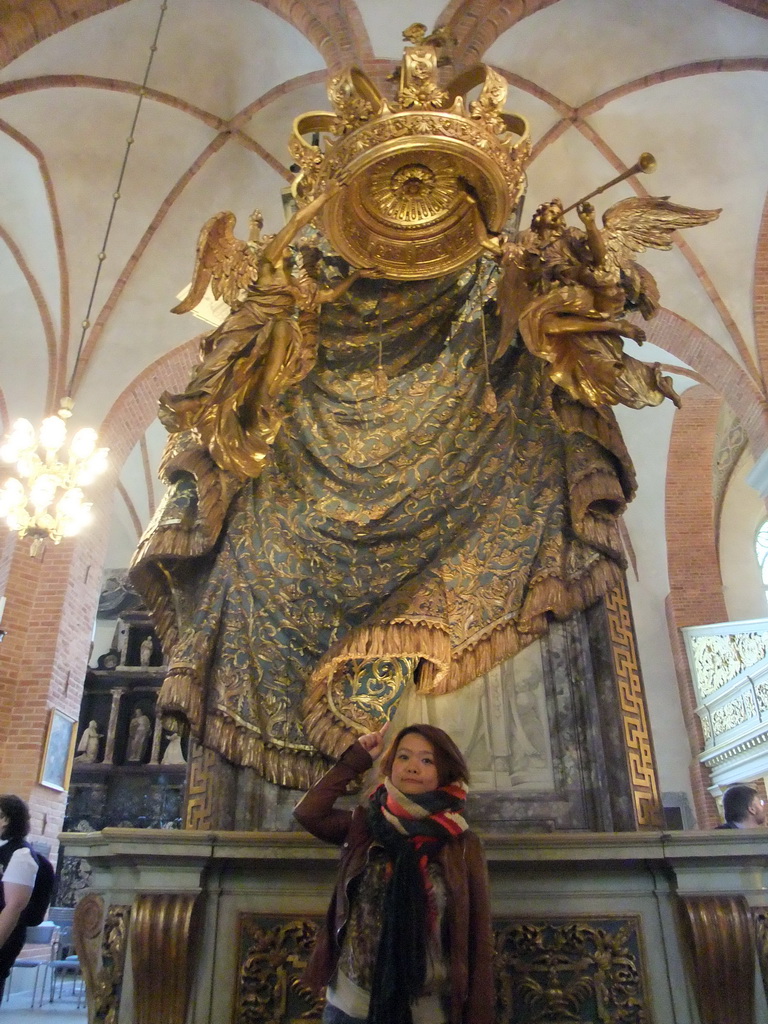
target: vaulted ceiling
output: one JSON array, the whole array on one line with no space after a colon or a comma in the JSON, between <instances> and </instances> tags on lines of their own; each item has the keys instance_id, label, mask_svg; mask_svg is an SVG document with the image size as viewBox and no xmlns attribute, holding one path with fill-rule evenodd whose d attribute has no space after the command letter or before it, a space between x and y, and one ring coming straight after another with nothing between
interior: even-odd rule
<instances>
[{"instance_id":1,"label":"vaulted ceiling","mask_svg":"<svg viewBox=\"0 0 768 1024\"><path fill-rule=\"evenodd\" d=\"M75 423L101 426L120 468L108 565L124 565L160 494L154 475L165 435L153 416L158 392L170 381L183 385L202 324L168 312L190 277L198 228L215 211L233 210L243 237L252 208L263 208L268 231L282 223L281 191L291 180L287 142L295 115L329 108L325 90L328 74L357 63L383 88L402 51L401 31L415 20L451 28L456 72L479 60L498 68L510 83L507 108L529 119L533 143L524 221L541 201L557 195L569 203L632 165L641 151L653 151L659 164L654 176L631 179L597 201L599 211L632 192L668 195L681 204L724 210L717 223L686 233L671 253L648 253L642 260L660 282L663 308L640 356L674 368L678 391L702 382L727 403L722 436L738 421L753 457L768 447L768 420L762 367L768 355L768 221L764 212L768 174L768 3L759 0L435 0L172 0L168 0L103 263L75 386ZM141 83L161 9L160 0L0 0L0 430L22 415L35 420L56 407L72 369ZM649 531L663 537L666 459L675 409L664 408L619 414L640 478L640 497L627 518L629 543L641 552Z\"/></svg>"}]
</instances>

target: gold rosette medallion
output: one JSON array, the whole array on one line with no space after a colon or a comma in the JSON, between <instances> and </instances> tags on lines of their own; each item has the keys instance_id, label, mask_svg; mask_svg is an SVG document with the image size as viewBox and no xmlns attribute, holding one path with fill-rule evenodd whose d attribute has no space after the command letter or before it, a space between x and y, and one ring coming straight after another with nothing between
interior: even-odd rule
<instances>
[{"instance_id":1,"label":"gold rosette medallion","mask_svg":"<svg viewBox=\"0 0 768 1024\"><path fill-rule=\"evenodd\" d=\"M500 231L523 193L525 164L530 152L528 125L523 117L503 112L508 86L500 74L485 65L477 65L441 89L437 81L439 36L425 38L422 25L405 35L416 43L405 48L397 97L387 102L360 68L350 68L330 82L328 92L335 113L311 112L296 118L290 148L300 170L292 186L298 205L304 206L339 180L347 186L333 195L318 215L318 223L338 253L355 267L376 266L383 275L399 281L432 278L465 266L481 252L467 196L477 201L489 230ZM466 94L480 87L479 95L470 102Z\"/></svg>"}]
</instances>

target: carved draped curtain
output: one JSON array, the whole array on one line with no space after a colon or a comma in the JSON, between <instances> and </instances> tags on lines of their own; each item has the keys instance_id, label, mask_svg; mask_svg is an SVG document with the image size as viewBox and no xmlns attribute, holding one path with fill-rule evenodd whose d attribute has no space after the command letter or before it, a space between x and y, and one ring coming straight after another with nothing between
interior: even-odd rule
<instances>
[{"instance_id":1,"label":"carved draped curtain","mask_svg":"<svg viewBox=\"0 0 768 1024\"><path fill-rule=\"evenodd\" d=\"M421 692L435 695L456 690L515 653L545 631L550 616L564 618L593 602L616 583L623 565L617 520L634 491L633 469L611 411L588 409L553 385L542 363L517 343L490 367L497 411L483 412L487 346L491 360L499 331L485 273L477 269L424 283L362 280L320 316L318 362L309 375L281 398L282 425L260 476L243 485L217 468L192 432L172 435L161 467L168 490L134 557L133 578L152 609L171 662L160 700L166 711L182 714L203 744L283 785L306 787L357 734L338 699L351 670L377 659L407 659ZM344 269L330 256L325 262L325 283L333 284ZM356 716L358 729L382 724L373 712ZM379 355L387 375L385 394L375 381Z\"/></svg>"}]
</instances>

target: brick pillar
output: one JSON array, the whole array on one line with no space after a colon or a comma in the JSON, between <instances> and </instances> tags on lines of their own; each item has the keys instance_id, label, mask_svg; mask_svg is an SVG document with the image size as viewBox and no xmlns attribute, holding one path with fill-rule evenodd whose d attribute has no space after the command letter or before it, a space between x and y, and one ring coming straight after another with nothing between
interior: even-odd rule
<instances>
[{"instance_id":1,"label":"brick pillar","mask_svg":"<svg viewBox=\"0 0 768 1024\"><path fill-rule=\"evenodd\" d=\"M682 706L691 752L691 777L694 802L699 826L703 828L713 827L719 821L716 805L708 792L710 774L697 760L704 746L700 723L694 711L696 700L680 628L684 627L726 621L727 613L723 595L715 530L712 486L713 458L721 399L706 386L700 385L686 390L682 409L675 415L668 459L666 490L666 532L670 589L667 605L667 617Z\"/></svg>"},{"instance_id":2,"label":"brick pillar","mask_svg":"<svg viewBox=\"0 0 768 1024\"><path fill-rule=\"evenodd\" d=\"M77 721L101 584L109 530L111 508L120 469L131 450L156 416L158 395L165 389L178 392L184 385L196 356L198 340L194 338L144 368L115 401L99 430L100 443L110 448L110 470L89 491L88 497L93 503L94 521L78 540L63 540L59 546L47 545L42 559L31 559L28 541L16 541L0 526L0 594L7 596L2 626L8 634L0 645L0 792L14 792L29 802L32 815L32 838L41 837L51 842L54 856L66 806L66 795L38 784L50 708L56 707Z\"/></svg>"},{"instance_id":3,"label":"brick pillar","mask_svg":"<svg viewBox=\"0 0 768 1024\"><path fill-rule=\"evenodd\" d=\"M103 512L80 540L65 540L58 545L47 544L41 557L31 558L28 541L10 538L3 527L7 560L0 557L4 571L3 590L6 600L2 626L8 633L0 645L0 791L14 793L29 801L32 820L31 838L42 838L51 843L54 857L63 820L67 794L38 784L51 707L57 708L77 722L101 581L106 544L108 516ZM110 485L104 485L99 495L102 511L109 500Z\"/></svg>"}]
</instances>

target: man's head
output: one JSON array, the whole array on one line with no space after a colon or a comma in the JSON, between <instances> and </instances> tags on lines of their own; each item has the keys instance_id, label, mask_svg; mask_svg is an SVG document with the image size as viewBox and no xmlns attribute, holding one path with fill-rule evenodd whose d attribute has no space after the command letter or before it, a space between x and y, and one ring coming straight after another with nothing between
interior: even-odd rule
<instances>
[{"instance_id":1,"label":"man's head","mask_svg":"<svg viewBox=\"0 0 768 1024\"><path fill-rule=\"evenodd\" d=\"M764 802L759 796L755 789L746 785L736 785L729 788L723 796L723 809L726 822L731 822L743 828L753 828L765 825L766 818Z\"/></svg>"}]
</instances>

